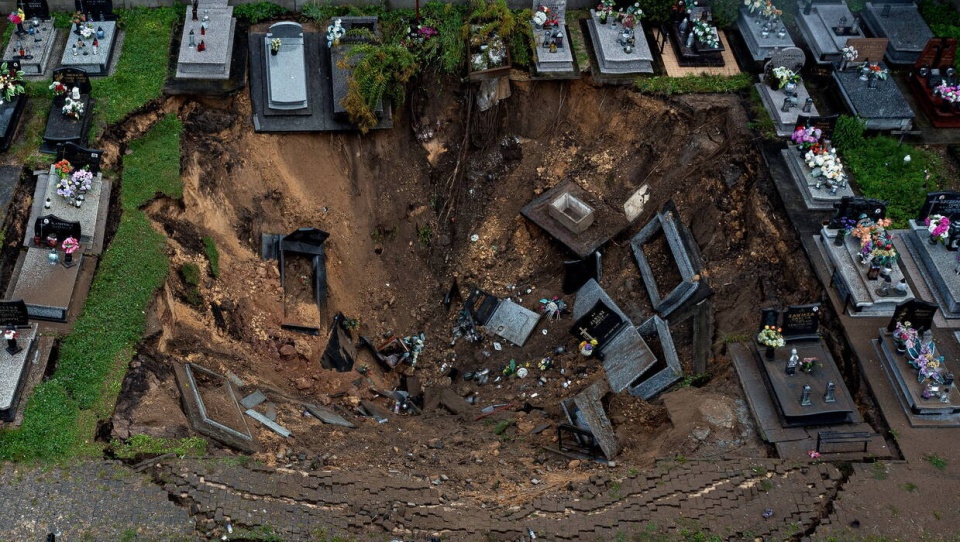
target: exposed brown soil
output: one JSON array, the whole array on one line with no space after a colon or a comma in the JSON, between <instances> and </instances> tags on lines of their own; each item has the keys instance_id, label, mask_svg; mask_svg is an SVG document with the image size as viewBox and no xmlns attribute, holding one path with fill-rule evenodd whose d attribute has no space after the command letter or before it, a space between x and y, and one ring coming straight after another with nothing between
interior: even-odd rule
<instances>
[{"instance_id":1,"label":"exposed brown soil","mask_svg":"<svg viewBox=\"0 0 960 542\"><path fill-rule=\"evenodd\" d=\"M616 462L641 469L661 456L766 456L753 428L723 342L752 333L761 306L815 301L819 289L805 263L787 220L770 198L776 198L737 96L690 97L667 101L641 96L627 89L595 88L583 82L513 82L513 97L472 120L469 141L489 144L463 150L467 93L452 81L422 81L392 130L361 137L354 134L255 134L251 128L249 97L244 93L230 100L167 101L163 109L176 111L185 123L182 168L185 187L183 201L156 200L147 209L158 230L167 233L173 269L190 260L207 269L200 238L210 234L220 250L220 278L201 283L202 307L186 303L181 279L173 271L153 310L155 334L144 343L130 370L114 423L115 437L141 433L168 436L190 434L168 366L173 361L196 363L224 375L231 371L246 383L241 396L260 388L277 404L277 421L295 435L286 440L249 420L267 464L289 461L286 452L303 453L330 468L393 470L434 480L445 474L465 498L519 502L587 476L589 461L571 469L567 459L543 452L540 446L556 446L555 424L565 421L558 404L602 376L597 360L577 356L569 314L557 322L542 321L525 346L494 350L490 336L480 346L461 340L451 345L451 327L460 303L447 312L441 301L456 278L464 296L471 285L538 311L540 299L559 295L566 249L518 213L525 203L557 183L569 178L616 209L645 182L653 196L640 218L603 250L604 287L636 323L654 314L627 242L665 202L672 199L699 243L714 295L715 347L704 388L677 388L650 402L624 394L613 397L608 410L624 449ZM371 392L398 387L401 374L418 376L424 387L449 387L462 396L476 395L478 407L506 403L534 406L529 413L510 410L479 420L434 410L421 416L392 415L386 424L359 418L356 431L324 424L303 415L302 401L332 406L351 414L362 399L389 409L393 403ZM360 319L360 333L378 343L385 337L426 333L426 346L415 369L405 364L387 373L366 353L357 362L369 368L368 375L323 370L320 361L334 313ZM278 263L259 259L261 233L288 233L307 225L332 233L326 244L329 301L318 315L301 261L293 274L288 266L286 315ZM530 376L481 385L443 376L444 364L465 372L488 368L494 375L512 359L530 366ZM649 244L660 289L678 283L665 242ZM692 331L688 322L671 328L686 372L692 372ZM279 326L289 322L320 327L319 338L285 331ZM554 356L555 366L543 373L535 366L543 356ZM211 302L224 309L221 326L208 308ZM125 135L117 133L104 144L120 149ZM436 134L431 140L417 141L427 126ZM503 420L512 422L502 434L494 434ZM147 115L131 134L151 124Z\"/></svg>"}]
</instances>

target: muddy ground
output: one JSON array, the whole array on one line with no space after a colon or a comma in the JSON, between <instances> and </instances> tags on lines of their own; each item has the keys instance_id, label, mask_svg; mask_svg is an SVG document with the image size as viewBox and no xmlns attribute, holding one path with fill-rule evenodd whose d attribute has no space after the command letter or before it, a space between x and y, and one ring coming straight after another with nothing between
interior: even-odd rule
<instances>
[{"instance_id":1,"label":"muddy ground","mask_svg":"<svg viewBox=\"0 0 960 542\"><path fill-rule=\"evenodd\" d=\"M541 449L556 446L555 425L564 421L559 403L603 376L598 360L578 356L569 313L555 322L543 319L525 346L494 349L489 336L480 344L452 340L451 329L461 301L447 310L442 301L455 279L464 295L474 286L538 311L541 299L561 295L562 263L573 255L518 212L529 200L563 180L572 180L616 209L644 183L652 196L639 218L603 248L603 286L636 323L654 314L629 247L629 239L670 199L700 245L713 295L715 334L707 374L696 386L678 386L649 402L627 395L614 396L608 409L624 450L616 460L621 467L642 469L658 457L762 457L770 454L757 436L724 344L751 335L762 307L819 301L820 291L778 201L739 96L695 96L666 100L642 96L625 88L596 88L584 82L512 82L512 96L491 111L466 117L473 90L454 81L430 79L415 83L409 106L398 112L393 129L369 134L255 134L246 92L225 101L173 98L108 133L103 143L112 157L164 111L177 113L184 122L182 170L185 187L183 201L156 200L147 208L158 230L166 232L174 269L151 311L151 328L131 366L113 422L112 437L192 435L181 407L170 364L190 361L222 374L233 373L245 383L241 396L259 388L276 404L277 421L294 434L287 440L247 419L261 449L254 457L268 464L301 463L303 468L375 469L435 480L477 500L523 501L588 477L597 464L570 460ZM334 313L358 320L358 333L379 344L386 337L425 333L426 345L415 368L405 363L388 372L365 353L357 361L368 373L325 371L320 362ZM401 375L418 377L423 387L448 387L463 397L476 396L476 408L505 403L533 407L529 412L509 410L478 420L439 409L419 416L393 414L385 424L354 415L361 399L391 410L394 403L371 392L400 386ZM312 304L308 264L290 262L285 299L277 262L260 259L262 233L289 233L300 227L317 227L331 234L326 247L329 297L323 311ZM202 303L192 305L177 269L189 260L208 270L201 239L209 234L220 249L220 277L201 283ZM466 373L489 368L494 375L511 360L531 366L528 378L507 377L482 386L445 375L444 366ZM356 430L324 424L303 414L303 401L340 409L359 426ZM665 242L651 244L652 259L661 289L675 280ZM671 327L686 374L693 373L690 321ZM283 322L319 327L317 337L281 330ZM551 355L555 366L540 372L537 361ZM223 308L219 324L210 304ZM213 445L213 453L232 454Z\"/></svg>"}]
</instances>

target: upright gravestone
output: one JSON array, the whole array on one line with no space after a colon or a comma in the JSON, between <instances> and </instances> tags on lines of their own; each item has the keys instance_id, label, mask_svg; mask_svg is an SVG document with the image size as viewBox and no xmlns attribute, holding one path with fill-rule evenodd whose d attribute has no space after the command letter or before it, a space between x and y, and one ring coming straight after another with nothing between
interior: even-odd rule
<instances>
[{"instance_id":1,"label":"upright gravestone","mask_svg":"<svg viewBox=\"0 0 960 542\"><path fill-rule=\"evenodd\" d=\"M906 237L916 255L923 279L930 288L941 308L946 319L960 319L960 280L957 280L957 272L960 267L960 255L957 251L960 246L960 192L945 191L928 194L915 219L910 221L911 231ZM947 221L941 221L940 217L944 217ZM928 219L932 219L928 226Z\"/></svg>"},{"instance_id":2,"label":"upright gravestone","mask_svg":"<svg viewBox=\"0 0 960 542\"><path fill-rule=\"evenodd\" d=\"M827 226L828 229L836 229L841 227L844 219L850 220L854 222L865 216L875 222L886 217L886 203L879 200L857 196L843 198L834 205L835 212Z\"/></svg>"},{"instance_id":3,"label":"upright gravestone","mask_svg":"<svg viewBox=\"0 0 960 542\"><path fill-rule=\"evenodd\" d=\"M29 326L29 317L26 305L23 300L16 300L14 301L0 301L0 330L10 325L18 328Z\"/></svg>"},{"instance_id":4,"label":"upright gravestone","mask_svg":"<svg viewBox=\"0 0 960 542\"><path fill-rule=\"evenodd\" d=\"M819 340L819 322L820 308L819 304L810 304L812 305L794 306L790 306L783 314L783 336L786 341L807 340Z\"/></svg>"},{"instance_id":5,"label":"upright gravestone","mask_svg":"<svg viewBox=\"0 0 960 542\"><path fill-rule=\"evenodd\" d=\"M24 12L27 19L29 20L36 19L44 21L50 19L50 9L47 0L21 0L19 3Z\"/></svg>"},{"instance_id":6,"label":"upright gravestone","mask_svg":"<svg viewBox=\"0 0 960 542\"><path fill-rule=\"evenodd\" d=\"M897 306L891 319L886 329L891 332L895 329L898 323L904 323L909 322L913 328L917 330L921 334L925 331L932 328L934 318L938 309L938 304L916 299L905 302Z\"/></svg>"},{"instance_id":7,"label":"upright gravestone","mask_svg":"<svg viewBox=\"0 0 960 542\"><path fill-rule=\"evenodd\" d=\"M764 80L755 84L764 105L776 125L776 129L779 136L783 137L791 134L800 114L817 115L818 112L802 80L794 84L780 88L773 74L774 70L780 68L785 68L799 74L806 61L803 50L793 46L773 52L770 61L764 66Z\"/></svg>"},{"instance_id":8,"label":"upright gravestone","mask_svg":"<svg viewBox=\"0 0 960 542\"><path fill-rule=\"evenodd\" d=\"M116 21L117 17L114 13L112 0L75 0L75 5L76 11L86 14L91 22Z\"/></svg>"},{"instance_id":9,"label":"upright gravestone","mask_svg":"<svg viewBox=\"0 0 960 542\"><path fill-rule=\"evenodd\" d=\"M80 222L74 222L65 220L53 215L47 215L37 218L34 224L34 242L36 246L42 246L45 244L52 247L57 246L66 238L71 237L80 240L82 231Z\"/></svg>"},{"instance_id":10,"label":"upright gravestone","mask_svg":"<svg viewBox=\"0 0 960 542\"><path fill-rule=\"evenodd\" d=\"M571 330L571 334L583 341L589 341L596 340L598 344L594 347L600 352L615 335L621 331L625 320L612 310L600 298L593 307L577 320Z\"/></svg>"},{"instance_id":11,"label":"upright gravestone","mask_svg":"<svg viewBox=\"0 0 960 542\"><path fill-rule=\"evenodd\" d=\"M95 175L99 174L101 169L100 165L103 151L98 149L88 149L71 142L58 146L57 153L57 161L64 160L68 161L77 169L82 169L87 168Z\"/></svg>"},{"instance_id":12,"label":"upright gravestone","mask_svg":"<svg viewBox=\"0 0 960 542\"><path fill-rule=\"evenodd\" d=\"M57 152L58 146L72 143L78 146L83 146L86 142L92 116L92 103L90 93L92 89L88 72L78 68L67 67L54 70L53 81L62 83L68 91L66 95L53 98L53 104L49 113L40 151L51 155ZM73 98L73 89L77 89L80 93L78 98Z\"/></svg>"},{"instance_id":13,"label":"upright gravestone","mask_svg":"<svg viewBox=\"0 0 960 542\"><path fill-rule=\"evenodd\" d=\"M796 123L794 126L794 131L800 128L811 127L819 130L822 134L822 139L827 140L832 140L833 135L839 115L819 116L802 113L798 115Z\"/></svg>"},{"instance_id":14,"label":"upright gravestone","mask_svg":"<svg viewBox=\"0 0 960 542\"><path fill-rule=\"evenodd\" d=\"M761 322L760 320L759 330L762 330L767 327L778 328L779 326L779 310L772 308L767 308L761 310Z\"/></svg>"}]
</instances>

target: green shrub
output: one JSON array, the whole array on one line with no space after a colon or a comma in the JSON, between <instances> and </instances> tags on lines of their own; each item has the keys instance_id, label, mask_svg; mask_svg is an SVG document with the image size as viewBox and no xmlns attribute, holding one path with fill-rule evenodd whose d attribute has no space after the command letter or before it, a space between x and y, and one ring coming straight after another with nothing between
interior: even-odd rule
<instances>
[{"instance_id":1,"label":"green shrub","mask_svg":"<svg viewBox=\"0 0 960 542\"><path fill-rule=\"evenodd\" d=\"M208 236L203 237L204 250L210 265L210 275L214 278L219 278L220 274L219 261L219 252L215 242L212 237Z\"/></svg>"},{"instance_id":2,"label":"green shrub","mask_svg":"<svg viewBox=\"0 0 960 542\"><path fill-rule=\"evenodd\" d=\"M532 28L529 24L521 24L516 27L509 41L509 47L512 65L516 67L528 67L533 63L532 52L536 48L535 39ZM533 14L531 9L526 9L515 12L515 16L516 20L523 21L530 20ZM569 47L569 35L566 40Z\"/></svg>"},{"instance_id":3,"label":"green shrub","mask_svg":"<svg viewBox=\"0 0 960 542\"><path fill-rule=\"evenodd\" d=\"M636 79L634 85L636 89L643 93L664 96L676 94L703 93L728 93L737 92L749 88L754 81L752 74L742 73L732 76L710 75L690 75L682 77L657 76L651 77L643 77Z\"/></svg>"},{"instance_id":4,"label":"green shrub","mask_svg":"<svg viewBox=\"0 0 960 542\"><path fill-rule=\"evenodd\" d=\"M433 25L438 32L437 36L427 42L424 52L424 64L436 66L442 73L455 74L460 72L465 55L466 43L462 36L462 30L466 10L465 6L431 1L426 4L421 11L427 23Z\"/></svg>"},{"instance_id":5,"label":"green shrub","mask_svg":"<svg viewBox=\"0 0 960 542\"><path fill-rule=\"evenodd\" d=\"M405 100L405 85L416 72L417 66L416 59L407 47L400 45L384 45L360 44L352 47L349 54L349 58L360 58L354 66L348 82L348 93L341 103L348 113L350 120L365 134L379 122L376 112L382 100L389 98L397 109Z\"/></svg>"},{"instance_id":6,"label":"green shrub","mask_svg":"<svg viewBox=\"0 0 960 542\"><path fill-rule=\"evenodd\" d=\"M643 18L644 26L648 26L647 20L653 23L662 23L667 21L671 18L673 6L677 3L676 0L637 0L643 12Z\"/></svg>"},{"instance_id":7,"label":"green shrub","mask_svg":"<svg viewBox=\"0 0 960 542\"><path fill-rule=\"evenodd\" d=\"M862 119L845 115L841 115L837 121L832 138L832 141L838 150L844 153L852 152L862 147L866 141L864 137L865 123Z\"/></svg>"},{"instance_id":8,"label":"green shrub","mask_svg":"<svg viewBox=\"0 0 960 542\"><path fill-rule=\"evenodd\" d=\"M281 17L289 11L286 8L270 2L262 2L235 5L232 13L239 19L245 20L252 24L255 24L264 21Z\"/></svg>"},{"instance_id":9,"label":"green shrub","mask_svg":"<svg viewBox=\"0 0 960 542\"><path fill-rule=\"evenodd\" d=\"M728 29L733 27L736 23L739 16L739 8L742 2L735 0L714 0L712 4L713 23L720 28Z\"/></svg>"}]
</instances>

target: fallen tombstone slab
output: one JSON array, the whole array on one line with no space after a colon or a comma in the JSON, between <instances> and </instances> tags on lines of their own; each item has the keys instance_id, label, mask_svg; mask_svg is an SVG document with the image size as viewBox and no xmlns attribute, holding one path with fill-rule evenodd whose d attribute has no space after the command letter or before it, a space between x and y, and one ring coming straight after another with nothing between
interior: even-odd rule
<instances>
[{"instance_id":1,"label":"fallen tombstone slab","mask_svg":"<svg viewBox=\"0 0 960 542\"><path fill-rule=\"evenodd\" d=\"M349 331L345 326L345 316L341 313L337 313L331 326L328 342L321 360L322 366L327 369L334 369L339 372L347 372L352 370L355 362L356 352Z\"/></svg>"},{"instance_id":2,"label":"fallen tombstone slab","mask_svg":"<svg viewBox=\"0 0 960 542\"><path fill-rule=\"evenodd\" d=\"M246 409L251 409L266 401L266 397L260 390L256 390L256 391L247 396L240 400L240 404Z\"/></svg>"},{"instance_id":3,"label":"fallen tombstone slab","mask_svg":"<svg viewBox=\"0 0 960 542\"><path fill-rule=\"evenodd\" d=\"M356 426L352 423L333 411L324 407L312 404L305 404L304 406L309 413L324 423L351 428L356 428Z\"/></svg>"},{"instance_id":4,"label":"fallen tombstone slab","mask_svg":"<svg viewBox=\"0 0 960 542\"><path fill-rule=\"evenodd\" d=\"M452 390L448 388L443 388L431 387L424 390L424 404L423 411L428 412L433 411L442 406L451 413L458 416L464 417L472 415L475 411L474 407Z\"/></svg>"},{"instance_id":5,"label":"fallen tombstone slab","mask_svg":"<svg viewBox=\"0 0 960 542\"><path fill-rule=\"evenodd\" d=\"M249 453L256 452L256 443L244 419L231 382L225 377L196 365L173 363L175 379L181 395L181 403L187 417L195 431L233 448ZM216 403L213 412L207 408L204 396Z\"/></svg>"},{"instance_id":6,"label":"fallen tombstone slab","mask_svg":"<svg viewBox=\"0 0 960 542\"><path fill-rule=\"evenodd\" d=\"M592 279L598 282L602 279L601 256L600 252L594 252L587 257L581 260L564 261L564 276L562 286L562 292L568 295L572 294L579 290L587 281Z\"/></svg>"},{"instance_id":7,"label":"fallen tombstone slab","mask_svg":"<svg viewBox=\"0 0 960 542\"><path fill-rule=\"evenodd\" d=\"M542 315L523 307L509 299L501 300L490 294L474 288L465 305L468 312L478 324L486 327L492 332L518 346L523 346L536 327Z\"/></svg>"},{"instance_id":8,"label":"fallen tombstone slab","mask_svg":"<svg viewBox=\"0 0 960 542\"><path fill-rule=\"evenodd\" d=\"M268 428L285 438L291 436L290 431L271 420L267 417L252 409L248 409L245 414L256 420Z\"/></svg>"},{"instance_id":9,"label":"fallen tombstone slab","mask_svg":"<svg viewBox=\"0 0 960 542\"><path fill-rule=\"evenodd\" d=\"M570 425L589 432L591 436L608 460L613 459L620 452L620 443L603 406L603 397L613 392L605 379L599 379L573 398L569 398L562 401L561 406L567 417ZM578 439L583 444L583 440Z\"/></svg>"},{"instance_id":10,"label":"fallen tombstone slab","mask_svg":"<svg viewBox=\"0 0 960 542\"><path fill-rule=\"evenodd\" d=\"M362 410L366 413L366 415L375 419L380 424L386 423L389 419L389 414L386 410L371 402L362 400L361 405Z\"/></svg>"}]
</instances>

